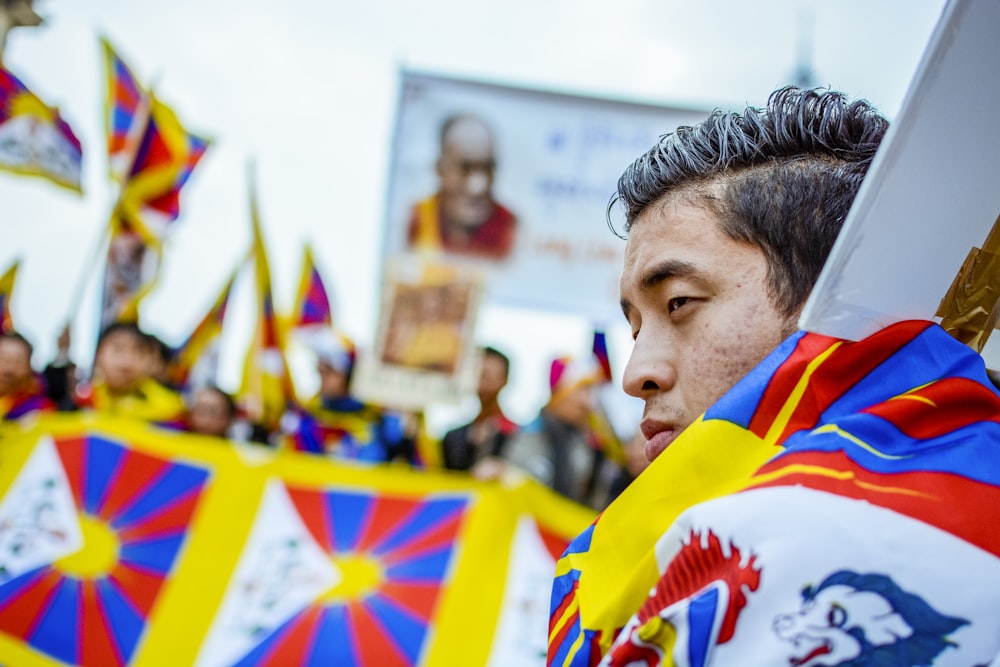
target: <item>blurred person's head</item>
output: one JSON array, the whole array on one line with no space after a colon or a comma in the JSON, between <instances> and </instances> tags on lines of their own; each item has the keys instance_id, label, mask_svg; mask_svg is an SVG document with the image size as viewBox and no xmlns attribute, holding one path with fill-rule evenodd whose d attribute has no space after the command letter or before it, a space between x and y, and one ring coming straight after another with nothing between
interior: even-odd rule
<instances>
[{"instance_id":1,"label":"blurred person's head","mask_svg":"<svg viewBox=\"0 0 1000 667\"><path fill-rule=\"evenodd\" d=\"M123 395L133 392L144 379L148 377L149 346L147 337L135 323L119 322L110 325L102 332L99 338L94 363L94 377L101 382L112 395Z\"/></svg>"},{"instance_id":2,"label":"blurred person's head","mask_svg":"<svg viewBox=\"0 0 1000 667\"><path fill-rule=\"evenodd\" d=\"M510 361L507 355L493 347L488 346L483 348L483 354L477 389L477 393L480 403L484 405L496 404L500 393L508 382Z\"/></svg>"},{"instance_id":3,"label":"blurred person's head","mask_svg":"<svg viewBox=\"0 0 1000 667\"><path fill-rule=\"evenodd\" d=\"M20 334L8 331L0 335L0 396L11 394L24 388L29 384L34 376L31 364L33 348L28 340Z\"/></svg>"},{"instance_id":4,"label":"blurred person's head","mask_svg":"<svg viewBox=\"0 0 1000 667\"><path fill-rule=\"evenodd\" d=\"M191 432L206 435L225 438L235 419L237 411L235 400L230 394L215 386L206 386L196 391L193 395L189 412L189 427Z\"/></svg>"},{"instance_id":5,"label":"blurred person's head","mask_svg":"<svg viewBox=\"0 0 1000 667\"><path fill-rule=\"evenodd\" d=\"M546 407L547 412L563 421L582 429L588 425L595 406L595 385L597 378L595 365L569 357L561 357L552 361L550 368L550 385L551 395Z\"/></svg>"},{"instance_id":6,"label":"blurred person's head","mask_svg":"<svg viewBox=\"0 0 1000 667\"><path fill-rule=\"evenodd\" d=\"M492 216L494 204L492 190L496 162L493 135L488 126L480 119L470 114L458 114L447 119L442 126L440 140L440 154L436 166L440 184L441 207L444 219L451 224L466 228L476 228Z\"/></svg>"},{"instance_id":7,"label":"blurred person's head","mask_svg":"<svg viewBox=\"0 0 1000 667\"><path fill-rule=\"evenodd\" d=\"M317 372L319 376L319 394L322 399L334 399L348 397L356 359L356 349L354 343L345 335L338 331L332 329L313 345L317 360Z\"/></svg>"},{"instance_id":8,"label":"blurred person's head","mask_svg":"<svg viewBox=\"0 0 1000 667\"><path fill-rule=\"evenodd\" d=\"M168 383L169 379L168 375L169 367L173 357L173 350L162 340L158 337L150 333L146 333L146 349L147 363L146 374L152 378L163 384Z\"/></svg>"}]
</instances>

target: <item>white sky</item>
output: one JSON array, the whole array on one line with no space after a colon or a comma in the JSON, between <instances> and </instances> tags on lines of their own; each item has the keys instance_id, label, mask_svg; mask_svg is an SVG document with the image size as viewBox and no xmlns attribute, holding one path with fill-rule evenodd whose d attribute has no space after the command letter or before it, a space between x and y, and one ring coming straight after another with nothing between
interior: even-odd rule
<instances>
[{"instance_id":1,"label":"white sky","mask_svg":"<svg viewBox=\"0 0 1000 667\"><path fill-rule=\"evenodd\" d=\"M182 213L166 256L159 287L143 304L141 326L177 345L203 314L250 243L246 181L247 161L256 161L258 191L278 308L291 308L304 242L310 241L335 304L337 323L364 346L372 339L376 315L384 199L400 66L430 73L595 96L676 106L739 108L763 103L770 91L790 80L804 36L812 35L811 60L817 82L872 101L891 117L896 113L945 0L615 0L402 1L265 0L35 0L47 23L38 29L19 28L10 33L3 61L43 100L58 107L84 144L85 195L81 198L43 180L0 172L0 271L22 258L13 304L14 323L35 343L39 367L51 358L58 329L72 314L75 359L88 366L96 328L97 269L91 271L82 303L70 304L105 226L113 194L107 179L103 120L105 80L98 35L105 34L141 80L156 82L156 90L190 129L215 139L182 195ZM577 317L486 307L480 323L480 340L510 351L516 365L503 402L514 419L527 422L545 399L548 361L558 355L588 353L592 323ZM248 294L240 293L231 313L222 380L229 390L237 386L250 314ZM609 329L613 366L620 377L631 344L623 324ZM475 408L475 402L431 412L432 427L455 424ZM304 390L314 385L306 359L295 357L297 381ZM592 224L604 225L604 210L597 210ZM621 414L630 415L637 406L629 401Z\"/></svg>"}]
</instances>

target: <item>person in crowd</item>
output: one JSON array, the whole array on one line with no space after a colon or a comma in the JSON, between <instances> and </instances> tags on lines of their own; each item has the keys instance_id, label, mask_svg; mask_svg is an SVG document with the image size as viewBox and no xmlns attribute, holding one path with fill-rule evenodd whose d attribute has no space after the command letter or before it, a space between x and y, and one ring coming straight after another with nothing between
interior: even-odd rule
<instances>
[{"instance_id":1,"label":"person in crowd","mask_svg":"<svg viewBox=\"0 0 1000 667\"><path fill-rule=\"evenodd\" d=\"M480 408L479 413L471 422L446 432L442 440L442 459L445 468L458 471L468 471L479 461L487 457L502 457L506 441L518 431L518 425L506 417L499 402L499 396L508 382L510 363L509 357L498 349L488 346L483 349L477 392Z\"/></svg>"},{"instance_id":2,"label":"person in crowd","mask_svg":"<svg viewBox=\"0 0 1000 667\"><path fill-rule=\"evenodd\" d=\"M177 389L170 384L169 372L174 353L171 347L156 335L146 332L146 352L147 366L146 375L162 385L171 389Z\"/></svg>"},{"instance_id":3,"label":"person in crowd","mask_svg":"<svg viewBox=\"0 0 1000 667\"><path fill-rule=\"evenodd\" d=\"M472 468L473 475L481 479L491 479L519 472L525 473L571 500L598 509L607 503L607 475L601 474L606 460L591 428L596 396L595 392L599 374L595 365L573 357L561 357L552 361L550 368L550 398L534 420L525 426L507 442L500 458L484 458Z\"/></svg>"},{"instance_id":4,"label":"person in crowd","mask_svg":"<svg viewBox=\"0 0 1000 667\"><path fill-rule=\"evenodd\" d=\"M187 418L187 430L194 433L222 438L230 437L230 431L237 417L237 407L234 397L227 392L214 385L208 385L195 390L191 397L191 402Z\"/></svg>"},{"instance_id":5,"label":"person in crowd","mask_svg":"<svg viewBox=\"0 0 1000 667\"><path fill-rule=\"evenodd\" d=\"M147 335L134 323L118 322L107 326L99 336L94 361L94 367L91 381L79 384L76 394L76 403L81 409L94 410L108 414L131 417L152 422L171 423L183 417L186 406L181 395L165 387L149 376L149 343Z\"/></svg>"},{"instance_id":6,"label":"person in crowd","mask_svg":"<svg viewBox=\"0 0 1000 667\"><path fill-rule=\"evenodd\" d=\"M45 393L44 381L32 370L31 359L34 346L22 335L13 331L0 333L0 421L14 421L31 413L49 411L53 411L55 406Z\"/></svg>"},{"instance_id":7,"label":"person in crowd","mask_svg":"<svg viewBox=\"0 0 1000 667\"><path fill-rule=\"evenodd\" d=\"M350 390L357 354L353 341L341 332L331 329L328 335L312 342L317 359L317 370L319 377L319 392L296 415L285 436L286 446L298 450L323 454L339 459L375 463L401 460L411 463L417 462L416 440L417 423L410 415L388 410L360 401L350 394Z\"/></svg>"},{"instance_id":8,"label":"person in crowd","mask_svg":"<svg viewBox=\"0 0 1000 667\"><path fill-rule=\"evenodd\" d=\"M47 395L59 411L72 411L77 409L74 397L76 390L78 369L77 365L70 356L71 336L70 324L66 324L57 338L57 353L55 358L45 366L42 372L45 382Z\"/></svg>"},{"instance_id":9,"label":"person in crowd","mask_svg":"<svg viewBox=\"0 0 1000 667\"><path fill-rule=\"evenodd\" d=\"M673 665L675 654L702 665L889 665L994 664L1000 650L996 621L1000 616L1000 549L992 528L1000 519L1000 395L990 383L981 357L930 321L897 322L856 343L796 330L798 318L889 125L872 105L834 91L784 88L773 92L765 106L738 113L713 112L703 123L667 134L621 175L616 200L624 207L627 241L620 283L621 304L635 341L622 386L645 403L641 428L650 465L566 551L553 584L549 654L561 665Z\"/></svg>"},{"instance_id":10,"label":"person in crowd","mask_svg":"<svg viewBox=\"0 0 1000 667\"><path fill-rule=\"evenodd\" d=\"M408 244L411 249L438 251L492 260L505 259L514 247L517 217L494 198L493 190L496 156L493 132L481 118L468 113L460 113L446 118L440 130L440 154L435 164L440 186L435 194L414 206L408 226Z\"/></svg>"}]
</instances>

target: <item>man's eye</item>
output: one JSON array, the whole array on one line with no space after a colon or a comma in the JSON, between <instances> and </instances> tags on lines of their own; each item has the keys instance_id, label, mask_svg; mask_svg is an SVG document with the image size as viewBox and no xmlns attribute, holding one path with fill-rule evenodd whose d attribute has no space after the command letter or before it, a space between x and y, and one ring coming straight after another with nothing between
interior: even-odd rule
<instances>
[{"instance_id":1,"label":"man's eye","mask_svg":"<svg viewBox=\"0 0 1000 667\"><path fill-rule=\"evenodd\" d=\"M690 297L677 297L669 300L667 306L668 304L668 312L672 313L673 312L686 304L691 300Z\"/></svg>"}]
</instances>

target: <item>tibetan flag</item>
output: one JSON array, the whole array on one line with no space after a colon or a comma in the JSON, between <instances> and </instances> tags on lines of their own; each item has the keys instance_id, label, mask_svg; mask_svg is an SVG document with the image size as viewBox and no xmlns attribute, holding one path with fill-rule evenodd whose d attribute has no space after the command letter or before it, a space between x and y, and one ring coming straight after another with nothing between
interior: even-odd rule
<instances>
[{"instance_id":1,"label":"tibetan flag","mask_svg":"<svg viewBox=\"0 0 1000 667\"><path fill-rule=\"evenodd\" d=\"M315 262L311 246L307 244L304 251L302 271L295 303L291 318L290 325L292 329L315 326L323 326L328 327L332 325L332 312L328 295L321 276Z\"/></svg>"},{"instance_id":2,"label":"tibetan flag","mask_svg":"<svg viewBox=\"0 0 1000 667\"><path fill-rule=\"evenodd\" d=\"M296 396L285 354L284 337L275 312L268 260L263 239L255 194L251 193L251 219L253 230L253 250L259 314L253 337L244 362L243 377L238 397L247 412L272 432L277 429L284 414L296 404Z\"/></svg>"},{"instance_id":3,"label":"tibetan flag","mask_svg":"<svg viewBox=\"0 0 1000 667\"><path fill-rule=\"evenodd\" d=\"M79 140L57 110L46 105L9 71L0 66L0 169L23 174L40 176L77 192L81 192L82 148Z\"/></svg>"},{"instance_id":4,"label":"tibetan flag","mask_svg":"<svg viewBox=\"0 0 1000 667\"><path fill-rule=\"evenodd\" d=\"M0 278L0 334L6 333L14 331L14 329L10 306L16 274L20 263L19 261L15 261Z\"/></svg>"},{"instance_id":5,"label":"tibetan flag","mask_svg":"<svg viewBox=\"0 0 1000 667\"><path fill-rule=\"evenodd\" d=\"M118 208L120 214L139 229L152 243L161 243L171 225L180 215L180 192L209 145L208 140L192 134L185 129L172 109L152 96L151 107L142 135L136 146L131 165L126 173L119 199Z\"/></svg>"},{"instance_id":6,"label":"tibetan flag","mask_svg":"<svg viewBox=\"0 0 1000 667\"><path fill-rule=\"evenodd\" d=\"M22 667L156 667L164 664L209 667L284 665L355 667L448 667L454 665L544 666L548 585L556 560L572 536L593 520L593 513L529 479L518 485L485 484L468 476L412 470L402 466L345 464L322 457L250 447L98 414L60 413L6 427L0 476L0 651L4 664Z\"/></svg>"},{"instance_id":7,"label":"tibetan flag","mask_svg":"<svg viewBox=\"0 0 1000 667\"><path fill-rule=\"evenodd\" d=\"M149 114L150 99L131 70L115 51L107 39L101 38L106 70L107 90L105 108L105 119L108 150L109 170L113 180L121 184L133 161L135 150Z\"/></svg>"},{"instance_id":8,"label":"tibetan flag","mask_svg":"<svg viewBox=\"0 0 1000 667\"><path fill-rule=\"evenodd\" d=\"M611 382L613 377L608 350L605 332L601 330L594 330L592 349L596 361L599 367L599 381L604 382Z\"/></svg>"},{"instance_id":9,"label":"tibetan flag","mask_svg":"<svg viewBox=\"0 0 1000 667\"><path fill-rule=\"evenodd\" d=\"M1000 464L1000 396L988 379L982 358L931 322L909 321L893 325L857 343L801 331L788 339L687 429L570 546L558 563L552 594L548 663L560 666L651 664L700 666L742 664L749 655L756 664L932 664L944 650L953 664L989 664L1000 650L995 630L996 598L1000 576ZM843 633L812 635L802 627L835 627L841 619L859 617L862 598L867 610L886 609L879 622L862 622ZM826 660L825 654L843 650L848 657ZM893 629L884 624L892 611Z\"/></svg>"},{"instance_id":10,"label":"tibetan flag","mask_svg":"<svg viewBox=\"0 0 1000 667\"><path fill-rule=\"evenodd\" d=\"M237 268L229 278L213 304L185 341L176 350L168 372L170 381L172 385L186 391L216 383L219 354L219 344L231 293L241 266Z\"/></svg>"},{"instance_id":11,"label":"tibetan flag","mask_svg":"<svg viewBox=\"0 0 1000 667\"><path fill-rule=\"evenodd\" d=\"M110 222L110 241L107 259L101 321L102 327L118 320L137 322L139 302L155 287L169 226L179 215L179 192L207 147L205 141L187 133L179 123L171 110L153 98L152 109Z\"/></svg>"}]
</instances>

